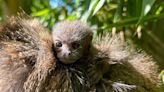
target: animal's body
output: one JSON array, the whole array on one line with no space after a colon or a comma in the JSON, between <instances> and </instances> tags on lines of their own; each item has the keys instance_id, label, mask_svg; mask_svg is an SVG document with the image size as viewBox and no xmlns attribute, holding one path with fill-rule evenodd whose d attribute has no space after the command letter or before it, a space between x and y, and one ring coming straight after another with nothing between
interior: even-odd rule
<instances>
[{"instance_id":1,"label":"animal's body","mask_svg":"<svg viewBox=\"0 0 164 92\"><path fill-rule=\"evenodd\" d=\"M51 35L37 20L33 19L16 18L14 17L9 20L0 27L0 92L92 92L96 91L105 92L113 91L120 92L127 92L134 89L137 88L138 92L156 92L158 81L157 77L158 73L157 71L158 67L156 65L149 56L141 53L133 52L129 51L129 49L125 49L127 46L120 45L120 41L119 37L104 36L100 36L93 42L91 42L91 35L85 37L90 37L84 40L86 46L81 50L84 51L80 54L78 58L65 58L64 60L60 60L61 56L56 53L57 49L54 49L54 40L52 40ZM67 26L69 30L81 28L81 34L84 28L83 24L77 24L77 26L75 22L74 26ZM74 38L79 38L80 36L74 34ZM70 55L67 51L65 55ZM74 47L78 47L77 43ZM57 46L61 46L58 43ZM74 23L70 21L69 23ZM88 41L89 38L89 43L87 43ZM88 27L85 29L89 29ZM68 31L68 33L72 31ZM71 36L73 37L73 33ZM66 62L69 61L69 63Z\"/></svg>"}]
</instances>

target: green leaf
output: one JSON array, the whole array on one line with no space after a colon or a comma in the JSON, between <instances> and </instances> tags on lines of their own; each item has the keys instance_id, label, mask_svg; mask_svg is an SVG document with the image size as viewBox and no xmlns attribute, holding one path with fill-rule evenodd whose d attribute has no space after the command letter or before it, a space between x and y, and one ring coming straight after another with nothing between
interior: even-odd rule
<instances>
[{"instance_id":1,"label":"green leaf","mask_svg":"<svg viewBox=\"0 0 164 92\"><path fill-rule=\"evenodd\" d=\"M79 0L75 0L75 3L78 8L79 5Z\"/></svg>"},{"instance_id":2,"label":"green leaf","mask_svg":"<svg viewBox=\"0 0 164 92\"><path fill-rule=\"evenodd\" d=\"M108 26L103 29L113 28L111 27L117 27L128 26L136 24L136 22L140 19L138 17L134 17L132 18L128 18L120 21L116 23L108 24ZM160 19L164 18L164 13L162 13L158 15L150 15L143 19L143 22L148 21L157 20L155 19Z\"/></svg>"},{"instance_id":3,"label":"green leaf","mask_svg":"<svg viewBox=\"0 0 164 92\"><path fill-rule=\"evenodd\" d=\"M94 16L100 8L104 5L105 1L106 0L100 0L97 5L92 15Z\"/></svg>"},{"instance_id":4,"label":"green leaf","mask_svg":"<svg viewBox=\"0 0 164 92\"><path fill-rule=\"evenodd\" d=\"M74 14L69 16L66 18L69 20L75 20L77 18L76 14Z\"/></svg>"},{"instance_id":5,"label":"green leaf","mask_svg":"<svg viewBox=\"0 0 164 92\"><path fill-rule=\"evenodd\" d=\"M127 13L132 17L140 17L142 8L142 4L143 0L128 0L127 3Z\"/></svg>"},{"instance_id":6,"label":"green leaf","mask_svg":"<svg viewBox=\"0 0 164 92\"><path fill-rule=\"evenodd\" d=\"M154 4L155 0L143 0L142 8L141 15L141 16L145 16L151 9L152 5Z\"/></svg>"},{"instance_id":7,"label":"green leaf","mask_svg":"<svg viewBox=\"0 0 164 92\"><path fill-rule=\"evenodd\" d=\"M41 16L49 13L50 9L46 8L48 9L44 9L35 13L32 14L32 16Z\"/></svg>"},{"instance_id":8,"label":"green leaf","mask_svg":"<svg viewBox=\"0 0 164 92\"><path fill-rule=\"evenodd\" d=\"M162 12L163 8L161 5L157 10L155 14L158 15Z\"/></svg>"},{"instance_id":9,"label":"green leaf","mask_svg":"<svg viewBox=\"0 0 164 92\"><path fill-rule=\"evenodd\" d=\"M89 16L93 11L93 10L97 4L99 0L92 0L92 2L90 4L88 12L89 12Z\"/></svg>"},{"instance_id":10,"label":"green leaf","mask_svg":"<svg viewBox=\"0 0 164 92\"><path fill-rule=\"evenodd\" d=\"M142 8L140 18L137 24L143 23L142 22L142 21L144 17L145 16L146 16L151 9L152 5L154 4L155 0L143 0L142 4Z\"/></svg>"},{"instance_id":11,"label":"green leaf","mask_svg":"<svg viewBox=\"0 0 164 92\"><path fill-rule=\"evenodd\" d=\"M164 70L162 70L160 74L162 79L163 84L164 82Z\"/></svg>"},{"instance_id":12,"label":"green leaf","mask_svg":"<svg viewBox=\"0 0 164 92\"><path fill-rule=\"evenodd\" d=\"M121 19L123 10L123 6L124 0L117 0L118 4L118 6L114 15L114 19L113 22L115 23L119 21Z\"/></svg>"},{"instance_id":13,"label":"green leaf","mask_svg":"<svg viewBox=\"0 0 164 92\"><path fill-rule=\"evenodd\" d=\"M84 0L84 5L85 7L84 6L84 11L88 11L91 1L92 0L87 0L85 2Z\"/></svg>"},{"instance_id":14,"label":"green leaf","mask_svg":"<svg viewBox=\"0 0 164 92\"><path fill-rule=\"evenodd\" d=\"M99 0L92 0L89 6L89 10L85 11L85 12L82 17L81 20L85 22L87 21L90 16L91 18L91 15L93 11L93 10L97 4Z\"/></svg>"}]
</instances>

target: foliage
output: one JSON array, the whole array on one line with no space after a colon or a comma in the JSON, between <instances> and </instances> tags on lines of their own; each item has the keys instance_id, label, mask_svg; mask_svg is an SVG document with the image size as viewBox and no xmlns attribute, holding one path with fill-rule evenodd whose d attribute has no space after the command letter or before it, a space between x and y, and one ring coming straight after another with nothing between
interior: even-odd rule
<instances>
[{"instance_id":1,"label":"foliage","mask_svg":"<svg viewBox=\"0 0 164 92\"><path fill-rule=\"evenodd\" d=\"M28 4L32 4L31 6L27 6L27 2L26 0L22 0L21 2L21 6L25 11L30 13L32 16L40 18L43 23L44 21L44 25L49 27L50 29L55 23L56 22L62 20L69 20L80 19L89 23L92 25L96 25L99 31L111 31L111 28L115 27L118 29L122 30L126 30L130 28L134 28L135 29L139 26L146 27L147 23L151 21L156 22L153 20L156 20L164 17L164 13L162 13L164 4L164 1L160 0L156 1L157 0L29 0L28 2L32 2ZM0 10L0 15L3 16L3 6L5 5L1 5ZM6 4L8 4L13 0L8 0L5 2L9 2ZM0 0L1 3L4 4L4 0ZM31 11L27 10L27 8L31 10ZM22 6L26 6L26 7L22 7Z\"/></svg>"},{"instance_id":2,"label":"foliage","mask_svg":"<svg viewBox=\"0 0 164 92\"><path fill-rule=\"evenodd\" d=\"M44 25L49 27L50 29L55 23L56 22L62 20L69 20L80 19L89 23L94 26L92 27L96 28L97 32L112 31L112 28L115 27L119 30L124 31L128 30L132 30L134 35L134 32L140 37L141 33L141 28L148 24L148 22L153 21L158 19L156 18L162 18L164 17L164 13L162 13L163 9L163 5L164 1L158 1L158 2L154 0L60 0L33 0L33 6L31 7L32 13L31 15L35 17L39 17L44 23ZM140 30L136 30L138 26Z\"/></svg>"}]
</instances>

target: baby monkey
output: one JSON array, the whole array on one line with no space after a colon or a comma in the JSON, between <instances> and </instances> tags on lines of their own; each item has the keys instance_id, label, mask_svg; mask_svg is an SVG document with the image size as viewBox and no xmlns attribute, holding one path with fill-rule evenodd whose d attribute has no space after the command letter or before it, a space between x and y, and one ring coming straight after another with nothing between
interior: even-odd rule
<instances>
[{"instance_id":1,"label":"baby monkey","mask_svg":"<svg viewBox=\"0 0 164 92\"><path fill-rule=\"evenodd\" d=\"M111 62L109 56L104 54L101 50L94 47L92 43L92 32L90 28L85 24L80 21L76 20L74 21L67 21L61 22L55 25L53 29L52 35L54 44L54 48L56 56L57 59L63 64L68 66L74 64L80 63L77 62L81 62L80 64L84 64L80 66L86 73L89 79L88 80L90 83L91 87L95 86L97 84L101 84L98 82L102 82L101 79L103 79L103 76L109 69L110 64L115 64L113 63L108 63ZM116 84L116 85L118 88L129 89L133 88L136 86L123 84L121 86ZM110 91L116 88L111 88L116 82L115 83L110 81L110 86L111 90L108 91ZM92 89L96 89L97 91L99 87L96 87ZM105 91L107 91L107 89L101 88ZM100 92L102 91L100 87L100 91Z\"/></svg>"},{"instance_id":2,"label":"baby monkey","mask_svg":"<svg viewBox=\"0 0 164 92\"><path fill-rule=\"evenodd\" d=\"M57 24L53 30L53 36L54 46L56 53L57 57L62 63L67 64L71 64L77 61L81 58L82 58L87 55L87 54L89 50L92 38L92 32L88 26L77 20L75 21L65 21Z\"/></svg>"}]
</instances>

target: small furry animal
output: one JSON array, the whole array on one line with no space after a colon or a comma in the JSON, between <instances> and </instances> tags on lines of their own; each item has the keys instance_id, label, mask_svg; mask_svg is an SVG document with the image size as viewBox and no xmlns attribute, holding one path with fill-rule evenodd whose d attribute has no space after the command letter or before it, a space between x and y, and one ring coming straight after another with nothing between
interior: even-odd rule
<instances>
[{"instance_id":1,"label":"small furry animal","mask_svg":"<svg viewBox=\"0 0 164 92\"><path fill-rule=\"evenodd\" d=\"M89 79L85 78L89 81L90 87L88 88L92 88L97 91L102 92L107 92L111 91L122 92L134 91L141 92L156 92L158 88L157 85L159 81L159 79L157 79L158 75L158 67L153 61L151 57L147 55L143 52L138 53L136 50L130 51L130 47L129 47L124 43L122 42L120 37L118 36L112 37L108 34L100 36L92 42L92 32L90 28L85 24L77 20L74 21L66 21L58 23L54 28L52 33L54 45L56 56L58 60L62 64L66 64L67 66L80 65L82 66L78 66L87 71L82 72L88 74L84 77L88 77ZM142 82L138 82L138 79L142 80L140 81ZM144 69L148 69L149 70L144 70ZM136 64L140 64L139 66ZM152 71L147 71L150 70Z\"/></svg>"},{"instance_id":2,"label":"small furry animal","mask_svg":"<svg viewBox=\"0 0 164 92\"><path fill-rule=\"evenodd\" d=\"M65 65L70 66L78 64L79 65L83 65L80 67L86 70L91 71L91 74L95 74L96 75L95 78L97 80L91 81L94 82L99 81L99 77L102 77L103 73L108 70L109 66L108 61L112 63L112 62L108 56L106 56L107 53L102 52L99 48L95 48L92 44L92 31L89 26L88 26L80 21L77 20L73 21L66 21L56 24L53 30L52 35L54 45L54 49L56 57L61 64ZM98 70L98 71L93 72L93 70L91 70L90 66L97 67L101 67L101 71ZM91 79L88 80L92 80L92 77ZM98 56L101 55L100 57ZM97 64L98 66L96 66ZM86 73L88 73L87 71ZM99 59L101 60L98 60ZM99 65L98 64L99 62Z\"/></svg>"},{"instance_id":3,"label":"small furry animal","mask_svg":"<svg viewBox=\"0 0 164 92\"><path fill-rule=\"evenodd\" d=\"M90 28L86 25L83 23L79 21L74 21L70 22L68 21L64 21L66 22L58 23L53 30L52 36L53 36L54 47L56 52L57 56L62 63L67 64L73 63L77 61L78 61L78 59L82 58L88 54L88 50L90 49L90 46L92 38L92 32Z\"/></svg>"},{"instance_id":4,"label":"small furry animal","mask_svg":"<svg viewBox=\"0 0 164 92\"><path fill-rule=\"evenodd\" d=\"M0 70L0 92L108 92L112 91L117 92L130 92L128 91L137 92L157 92L159 81L157 78L158 73L157 71L158 67L148 55L127 49L127 45L121 45L120 42L119 36L113 37L106 35L98 36L92 43L92 33L89 27L83 23L78 21L67 21L58 23L55 27L53 31L53 38L51 38L51 34L36 20L32 18L12 17L0 26Z\"/></svg>"}]
</instances>

